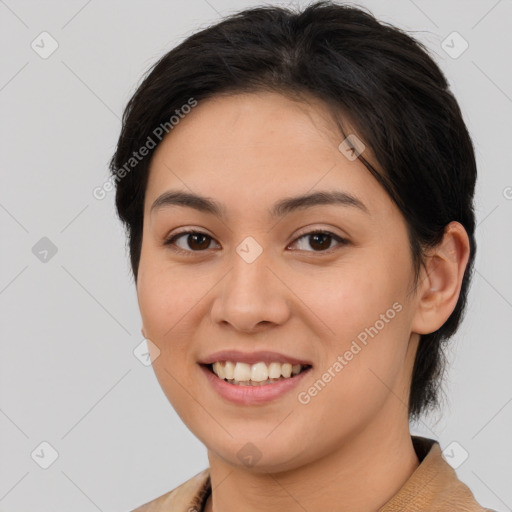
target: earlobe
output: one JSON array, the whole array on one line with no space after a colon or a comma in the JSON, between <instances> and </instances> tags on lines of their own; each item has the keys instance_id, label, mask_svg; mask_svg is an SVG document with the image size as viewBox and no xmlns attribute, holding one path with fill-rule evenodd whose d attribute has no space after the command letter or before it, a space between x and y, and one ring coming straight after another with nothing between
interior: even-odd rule
<instances>
[{"instance_id":1,"label":"earlobe","mask_svg":"<svg viewBox=\"0 0 512 512\"><path fill-rule=\"evenodd\" d=\"M458 300L465 270L469 259L470 251L469 239L464 227L459 223L454 221L446 226L443 239L436 247L429 251L417 288L418 300L417 309L413 320L412 331L421 334L429 334L440 328L446 321L454 310Z\"/></svg>"}]
</instances>

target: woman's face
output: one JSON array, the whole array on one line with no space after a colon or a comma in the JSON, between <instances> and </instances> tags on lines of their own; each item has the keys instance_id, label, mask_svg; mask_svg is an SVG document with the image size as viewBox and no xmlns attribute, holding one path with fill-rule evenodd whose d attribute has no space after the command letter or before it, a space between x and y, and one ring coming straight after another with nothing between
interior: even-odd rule
<instances>
[{"instance_id":1,"label":"woman's face","mask_svg":"<svg viewBox=\"0 0 512 512\"><path fill-rule=\"evenodd\" d=\"M407 396L418 335L413 333L417 298L411 292L413 269L405 221L400 212L366 167L340 145L343 141L322 102L296 103L274 92L220 97L199 102L159 145L152 160L145 199L143 235L137 289L145 336L159 349L153 349L153 367L164 392L183 421L214 455L233 465L250 465L244 455L252 455L257 467L284 471L342 449L345 442L365 433L377 442L382 432L407 423ZM250 357L256 351L278 352L263 361L303 361L312 367L290 380L266 386L284 389L272 397L260 387L223 383L228 395L218 392L220 380L200 365L220 350L239 350ZM160 206L151 207L158 197L171 191L197 195L217 203L220 212L195 207L199 202L160 201ZM319 193L338 193L338 202L308 200L287 203L287 207L275 208L281 201ZM213 359L236 361L244 356L221 356ZM368 148L362 155L372 162ZM182 234L195 230L203 235Z\"/></svg>"}]
</instances>

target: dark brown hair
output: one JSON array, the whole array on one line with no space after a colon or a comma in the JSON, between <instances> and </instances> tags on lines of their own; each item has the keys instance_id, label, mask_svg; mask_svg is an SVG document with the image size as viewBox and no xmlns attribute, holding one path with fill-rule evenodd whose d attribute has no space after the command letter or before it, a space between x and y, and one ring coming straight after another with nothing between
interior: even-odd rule
<instances>
[{"instance_id":1,"label":"dark brown hair","mask_svg":"<svg viewBox=\"0 0 512 512\"><path fill-rule=\"evenodd\" d=\"M459 299L450 317L436 332L421 336L414 366L409 403L409 417L416 420L421 413L439 406L438 398L444 365L443 345L458 327L465 307L475 254L473 197L477 172L472 142L457 102L449 89L446 78L422 44L398 28L376 20L374 16L361 8L322 1L308 6L301 11L269 6L252 8L236 13L189 37L162 57L148 72L124 111L121 134L109 167L116 184L116 208L127 230L132 270L136 282L141 249L145 190L153 148L127 172L126 164L160 127L171 133L170 118L192 99L197 101L220 94L272 90L295 99L310 96L323 100L333 113L350 122L358 136L373 153L382 171L378 172L363 157L359 157L399 207L407 223L417 282L425 251L442 241L445 226L452 221L461 222L470 239L470 258L464 275Z\"/></svg>"}]
</instances>

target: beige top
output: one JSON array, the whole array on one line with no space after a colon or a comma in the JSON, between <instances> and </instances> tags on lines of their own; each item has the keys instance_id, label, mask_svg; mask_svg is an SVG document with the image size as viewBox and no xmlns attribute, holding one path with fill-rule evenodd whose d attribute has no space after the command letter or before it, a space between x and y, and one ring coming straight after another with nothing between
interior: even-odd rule
<instances>
[{"instance_id":1,"label":"beige top","mask_svg":"<svg viewBox=\"0 0 512 512\"><path fill-rule=\"evenodd\" d=\"M476 501L471 491L457 476L455 471L443 457L439 443L434 440L417 436L411 436L412 442L420 463L414 472L400 489L378 512L496 512L482 507ZM138 508L131 512L203 512L205 503L211 491L210 468L206 468L173 490Z\"/></svg>"}]
</instances>

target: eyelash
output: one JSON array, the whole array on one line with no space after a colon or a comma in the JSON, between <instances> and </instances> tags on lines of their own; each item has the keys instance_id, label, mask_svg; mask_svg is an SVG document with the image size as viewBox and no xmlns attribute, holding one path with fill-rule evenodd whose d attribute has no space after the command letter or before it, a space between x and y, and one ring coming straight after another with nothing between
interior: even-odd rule
<instances>
[{"instance_id":1,"label":"eyelash","mask_svg":"<svg viewBox=\"0 0 512 512\"><path fill-rule=\"evenodd\" d=\"M169 246L174 251L180 254L191 256L195 253L207 252L207 249L198 251L182 249L174 245L175 241L179 238L185 235L193 235L195 234L204 235L211 240L215 240L207 234L201 231L193 229L189 229L175 234L164 241L164 246ZM314 230L300 235L291 243L295 243L299 240L306 237L318 234L326 235L337 241L339 246L347 245L349 241L331 232L324 230ZM307 252L311 252L319 254L330 254L336 247L321 251L304 251Z\"/></svg>"}]
</instances>

